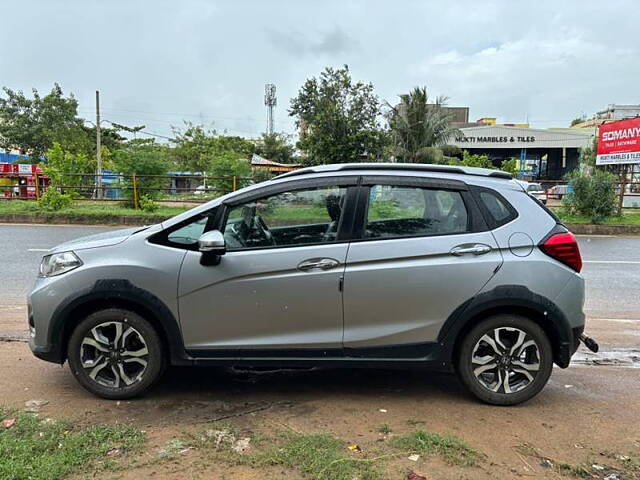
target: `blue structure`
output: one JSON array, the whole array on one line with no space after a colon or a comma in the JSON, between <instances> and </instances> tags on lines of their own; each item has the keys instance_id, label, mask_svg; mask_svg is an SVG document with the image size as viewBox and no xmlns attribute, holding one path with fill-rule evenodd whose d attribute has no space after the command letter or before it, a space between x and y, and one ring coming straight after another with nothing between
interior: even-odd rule
<instances>
[{"instance_id":1,"label":"blue structure","mask_svg":"<svg viewBox=\"0 0 640 480\"><path fill-rule=\"evenodd\" d=\"M20 160L28 160L31 158L27 155L24 155L16 154L5 152L0 151L0 163L14 163Z\"/></svg>"},{"instance_id":2,"label":"blue structure","mask_svg":"<svg viewBox=\"0 0 640 480\"><path fill-rule=\"evenodd\" d=\"M104 197L110 199L121 199L120 179L113 171L102 169L102 183L104 191Z\"/></svg>"}]
</instances>

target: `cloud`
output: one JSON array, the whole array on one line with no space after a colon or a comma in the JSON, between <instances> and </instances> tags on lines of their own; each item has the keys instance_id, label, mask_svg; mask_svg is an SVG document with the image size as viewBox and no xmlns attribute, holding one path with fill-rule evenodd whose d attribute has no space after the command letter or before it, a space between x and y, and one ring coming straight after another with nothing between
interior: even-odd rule
<instances>
[{"instance_id":1,"label":"cloud","mask_svg":"<svg viewBox=\"0 0 640 480\"><path fill-rule=\"evenodd\" d=\"M95 89L100 90L104 118L125 124L146 123L150 131L170 135L170 125L181 125L183 119L212 124L219 130L251 132L256 136L265 129L264 83L277 84L276 128L294 133L294 120L286 115L289 102L307 78L318 75L324 67L348 64L355 79L373 83L377 94L391 103L416 85L426 85L432 95L447 95L451 104L470 106L472 118L496 115L500 121L521 121L528 116L533 126L561 126L583 111L589 115L611 103L639 103L637 80L640 76L640 43L636 40L640 13L634 0L607 0L607 4L580 0L539 0L535 2L451 0L341 0L264 2L259 0L150 0L101 2L93 0L26 0L2 3L4 18L30 18L29 35L20 22L5 22L0 47L1 85L29 92L33 86L47 92L55 81L79 100L81 114L88 118L94 115Z\"/></svg>"},{"instance_id":2,"label":"cloud","mask_svg":"<svg viewBox=\"0 0 640 480\"><path fill-rule=\"evenodd\" d=\"M556 125L580 112L591 99L589 95L596 93L608 95L608 103L614 102L619 94L618 87L622 79L637 78L640 73L640 66L631 59L640 57L640 47L634 43L616 43L605 45L598 38L573 29L543 37L533 32L522 37L475 51L465 53L455 48L437 52L410 67L411 75L452 98L472 106L472 114L498 116L511 121L523 121L528 113L534 123L537 119L543 126Z\"/></svg>"},{"instance_id":3,"label":"cloud","mask_svg":"<svg viewBox=\"0 0 640 480\"><path fill-rule=\"evenodd\" d=\"M296 57L301 57L319 55L323 55L330 56L343 54L353 50L357 43L340 27L336 26L331 30L326 32L322 32L312 37L299 31L294 29L286 31L282 31L269 28L265 29L266 36L273 46Z\"/></svg>"}]
</instances>

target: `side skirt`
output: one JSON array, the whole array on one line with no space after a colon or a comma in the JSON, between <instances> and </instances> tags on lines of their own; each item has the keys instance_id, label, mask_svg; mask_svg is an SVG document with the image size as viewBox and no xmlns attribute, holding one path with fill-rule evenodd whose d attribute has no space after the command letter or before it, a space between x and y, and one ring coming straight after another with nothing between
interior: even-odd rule
<instances>
[{"instance_id":1,"label":"side skirt","mask_svg":"<svg viewBox=\"0 0 640 480\"><path fill-rule=\"evenodd\" d=\"M257 350L251 349L217 350L190 350L186 353L191 357L194 365L211 366L223 366L286 367L311 368L316 367L365 368L422 368L449 372L453 371L450 360L446 356L446 352L439 343L430 343L376 347L333 349L277 349Z\"/></svg>"}]
</instances>

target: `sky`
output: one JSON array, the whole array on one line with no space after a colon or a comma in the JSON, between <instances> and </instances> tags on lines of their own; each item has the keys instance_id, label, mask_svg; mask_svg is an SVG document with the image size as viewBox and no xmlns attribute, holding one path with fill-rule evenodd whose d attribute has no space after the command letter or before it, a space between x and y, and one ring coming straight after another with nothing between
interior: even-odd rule
<instances>
[{"instance_id":1,"label":"sky","mask_svg":"<svg viewBox=\"0 0 640 480\"><path fill-rule=\"evenodd\" d=\"M317 76L327 66L348 65L354 79L373 83L380 100L394 104L400 95L417 86L426 86L431 96L446 95L451 106L470 106L470 120L496 116L499 122L529 122L537 128L562 127L581 114L591 115L612 103L640 103L640 43L639 39L640 3L634 0L477 1L341 0L252 1L184 0L0 0L0 85L28 93L33 88L47 93L55 82L78 99L80 117L95 119L95 90L100 90L102 118L127 125L146 125L146 131L166 136L188 121L234 135L258 137L265 129L264 83L276 84L275 130L294 134L295 122L288 114L289 103L307 77Z\"/></svg>"}]
</instances>

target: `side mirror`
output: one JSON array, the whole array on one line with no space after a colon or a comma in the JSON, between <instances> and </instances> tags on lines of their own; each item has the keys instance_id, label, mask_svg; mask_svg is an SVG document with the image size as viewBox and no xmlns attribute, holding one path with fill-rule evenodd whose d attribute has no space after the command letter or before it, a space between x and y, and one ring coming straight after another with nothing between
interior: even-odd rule
<instances>
[{"instance_id":1,"label":"side mirror","mask_svg":"<svg viewBox=\"0 0 640 480\"><path fill-rule=\"evenodd\" d=\"M199 251L202 253L201 262L202 265L217 265L220 261L220 256L226 254L226 248L224 236L219 230L212 230L201 235L198 240Z\"/></svg>"}]
</instances>

